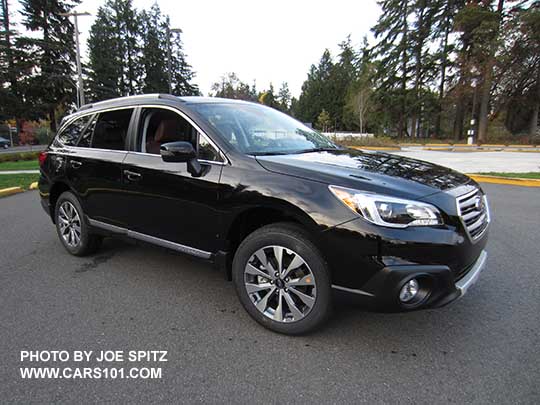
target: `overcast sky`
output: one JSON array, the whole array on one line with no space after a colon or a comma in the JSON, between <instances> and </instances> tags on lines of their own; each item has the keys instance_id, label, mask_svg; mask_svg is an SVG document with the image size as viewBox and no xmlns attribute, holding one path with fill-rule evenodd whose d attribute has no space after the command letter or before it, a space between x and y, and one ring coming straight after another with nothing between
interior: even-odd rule
<instances>
[{"instance_id":1,"label":"overcast sky","mask_svg":"<svg viewBox=\"0 0 540 405\"><path fill-rule=\"evenodd\" d=\"M270 1L244 0L157 0L162 12L171 16L171 26L183 29L183 43L189 62L197 73L196 82L206 96L209 92L211 84L219 79L225 72L236 72L240 79L251 84L255 79L258 90L266 89L271 81L277 90L282 81L287 81L293 95L298 96L303 82L311 65L318 62L325 48L329 48L334 56L339 44L350 33L353 44L359 48L364 35L369 35L369 30L375 23L380 12L375 0L274 0ZM92 17L81 17L79 26L84 54L89 30L97 10L104 0L83 0L76 10L92 12ZM133 0L136 9L149 8L153 2L146 0Z\"/></svg>"}]
</instances>

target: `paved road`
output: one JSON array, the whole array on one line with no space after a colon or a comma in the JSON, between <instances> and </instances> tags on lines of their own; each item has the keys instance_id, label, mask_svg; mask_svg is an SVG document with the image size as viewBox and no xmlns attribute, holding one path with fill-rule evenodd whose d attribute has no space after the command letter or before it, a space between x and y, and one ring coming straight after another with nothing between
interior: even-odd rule
<instances>
[{"instance_id":1,"label":"paved road","mask_svg":"<svg viewBox=\"0 0 540 405\"><path fill-rule=\"evenodd\" d=\"M399 152L391 152L399 155L427 161L451 168L458 171L468 173L495 172L540 172L540 153L534 152L463 152L431 151L421 150L417 148L406 148Z\"/></svg>"},{"instance_id":2,"label":"paved road","mask_svg":"<svg viewBox=\"0 0 540 405\"><path fill-rule=\"evenodd\" d=\"M466 297L446 308L405 314L375 314L341 302L327 327L313 335L295 338L274 334L255 324L241 308L231 285L209 265L162 249L109 239L99 254L88 259L69 256L58 243L53 227L40 208L35 191L0 199L0 397L4 403L27 402L189 402L283 403L287 402L488 403L538 403L540 399L540 271L539 228L540 190L527 188L486 185L495 218L491 234L489 267ZM169 350L162 380L22 380L19 376L20 350Z\"/></svg>"},{"instance_id":3,"label":"paved road","mask_svg":"<svg viewBox=\"0 0 540 405\"><path fill-rule=\"evenodd\" d=\"M24 146L17 146L5 149L3 148L0 149L0 154L5 153L15 153L22 152L39 151L43 150L48 146L46 145L26 145Z\"/></svg>"}]
</instances>

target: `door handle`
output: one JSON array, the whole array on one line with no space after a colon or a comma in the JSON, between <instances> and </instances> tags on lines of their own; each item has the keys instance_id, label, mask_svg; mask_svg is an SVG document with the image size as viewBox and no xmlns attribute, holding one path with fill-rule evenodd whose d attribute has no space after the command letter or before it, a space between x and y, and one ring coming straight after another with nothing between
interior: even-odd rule
<instances>
[{"instance_id":1,"label":"door handle","mask_svg":"<svg viewBox=\"0 0 540 405\"><path fill-rule=\"evenodd\" d=\"M128 180L132 181L136 181L140 179L142 177L140 173L135 172L128 170L124 170L124 173L128 179Z\"/></svg>"},{"instance_id":2,"label":"door handle","mask_svg":"<svg viewBox=\"0 0 540 405\"><path fill-rule=\"evenodd\" d=\"M77 169L81 167L82 166L82 162L75 160L70 160L69 162L71 166L73 169Z\"/></svg>"}]
</instances>

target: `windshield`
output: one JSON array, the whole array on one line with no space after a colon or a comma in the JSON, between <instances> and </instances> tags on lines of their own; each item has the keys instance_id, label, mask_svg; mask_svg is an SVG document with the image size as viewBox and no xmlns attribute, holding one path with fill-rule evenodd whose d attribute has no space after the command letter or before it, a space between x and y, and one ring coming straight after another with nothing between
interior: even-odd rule
<instances>
[{"instance_id":1,"label":"windshield","mask_svg":"<svg viewBox=\"0 0 540 405\"><path fill-rule=\"evenodd\" d=\"M220 134L227 142L240 151L247 154L258 155L285 154L300 153L318 150L339 149L336 145L324 136L285 114L265 106L253 104L209 104L196 104L191 107L204 117Z\"/></svg>"}]
</instances>

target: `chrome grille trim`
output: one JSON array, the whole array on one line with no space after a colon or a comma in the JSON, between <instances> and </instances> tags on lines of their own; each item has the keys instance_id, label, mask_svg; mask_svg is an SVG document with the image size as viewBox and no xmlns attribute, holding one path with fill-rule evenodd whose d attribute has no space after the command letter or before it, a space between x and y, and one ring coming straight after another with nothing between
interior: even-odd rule
<instances>
[{"instance_id":1,"label":"chrome grille trim","mask_svg":"<svg viewBox=\"0 0 540 405\"><path fill-rule=\"evenodd\" d=\"M490 220L489 208L487 198L478 188L456 198L457 211L463 225L466 230L468 235L472 241L476 241L484 234L488 227ZM480 208L477 207L478 197L483 201Z\"/></svg>"}]
</instances>

